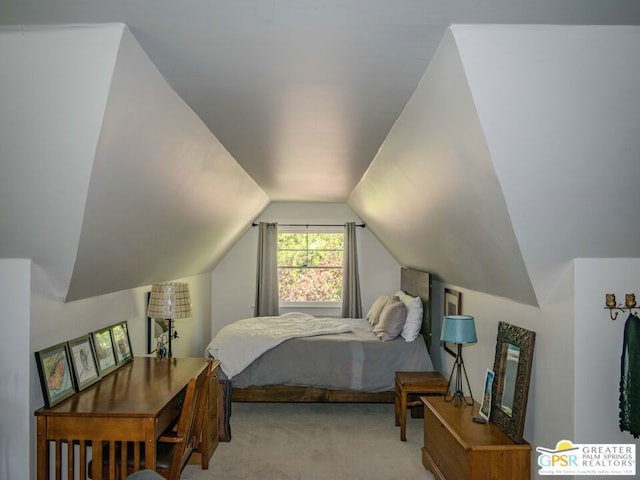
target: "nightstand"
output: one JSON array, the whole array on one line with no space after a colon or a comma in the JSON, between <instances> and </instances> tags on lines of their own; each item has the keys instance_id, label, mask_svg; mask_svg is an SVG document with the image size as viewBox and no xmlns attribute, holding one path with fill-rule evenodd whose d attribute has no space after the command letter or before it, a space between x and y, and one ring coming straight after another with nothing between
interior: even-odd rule
<instances>
[{"instance_id":1,"label":"nightstand","mask_svg":"<svg viewBox=\"0 0 640 480\"><path fill-rule=\"evenodd\" d=\"M418 407L423 405L420 396L429 395L445 395L447 388L447 380L438 372L414 371L412 372L396 372L395 383L395 422L396 426L400 426L400 437L401 441L406 441L406 412L408 407Z\"/></svg>"}]
</instances>

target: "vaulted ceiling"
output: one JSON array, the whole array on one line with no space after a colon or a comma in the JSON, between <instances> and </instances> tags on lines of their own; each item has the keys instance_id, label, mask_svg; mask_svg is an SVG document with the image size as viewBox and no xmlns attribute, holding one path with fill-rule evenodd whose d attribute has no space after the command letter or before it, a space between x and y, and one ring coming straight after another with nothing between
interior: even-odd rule
<instances>
[{"instance_id":1,"label":"vaulted ceiling","mask_svg":"<svg viewBox=\"0 0 640 480\"><path fill-rule=\"evenodd\" d=\"M635 0L464 0L450 1L428 0L177 0L133 1L122 0L2 0L0 24L23 25L121 22L127 25L140 45L176 93L183 99L249 175L262 187L272 201L302 200L311 201L345 201L359 181L422 77L449 24L639 24L640 4Z\"/></svg>"},{"instance_id":2,"label":"vaulted ceiling","mask_svg":"<svg viewBox=\"0 0 640 480\"><path fill-rule=\"evenodd\" d=\"M639 228L621 224L639 203L634 187L640 177L638 139L637 28L460 26L447 30L449 24L640 24L640 5L635 1L544 0L475 2L301 1L193 1L5 0L0 13L0 100L1 207L0 257L29 257L47 272L60 297L71 300L209 271L270 201L346 201L401 264L431 270L447 282L531 304L543 302L558 271L572 258L587 256L640 256ZM127 25L82 26L77 24L122 22Z\"/></svg>"}]
</instances>

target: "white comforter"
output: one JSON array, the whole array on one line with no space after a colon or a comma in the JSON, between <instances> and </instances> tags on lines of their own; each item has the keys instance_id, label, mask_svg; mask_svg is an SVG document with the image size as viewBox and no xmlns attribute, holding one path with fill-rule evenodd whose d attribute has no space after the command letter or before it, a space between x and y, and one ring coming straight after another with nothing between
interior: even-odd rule
<instances>
[{"instance_id":1,"label":"white comforter","mask_svg":"<svg viewBox=\"0 0 640 480\"><path fill-rule=\"evenodd\" d=\"M288 339L349 332L353 329L347 324L335 319L315 317L304 313L294 312L275 317L253 317L237 321L222 328L207 347L206 354L219 360L222 370L229 379L241 372L256 359L265 352Z\"/></svg>"}]
</instances>

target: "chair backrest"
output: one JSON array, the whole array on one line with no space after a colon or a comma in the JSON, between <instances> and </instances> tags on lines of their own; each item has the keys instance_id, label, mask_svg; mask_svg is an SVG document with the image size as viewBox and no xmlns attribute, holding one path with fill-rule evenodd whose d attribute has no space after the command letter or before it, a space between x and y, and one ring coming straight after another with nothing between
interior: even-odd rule
<instances>
[{"instance_id":1,"label":"chair backrest","mask_svg":"<svg viewBox=\"0 0 640 480\"><path fill-rule=\"evenodd\" d=\"M212 361L209 361L207 366L198 376L191 379L188 384L181 413L176 428L175 434L178 441L175 445L171 468L169 477L179 479L181 471L187 462L192 452L198 448L201 440L203 422L205 421L207 413L206 410L212 366Z\"/></svg>"}]
</instances>

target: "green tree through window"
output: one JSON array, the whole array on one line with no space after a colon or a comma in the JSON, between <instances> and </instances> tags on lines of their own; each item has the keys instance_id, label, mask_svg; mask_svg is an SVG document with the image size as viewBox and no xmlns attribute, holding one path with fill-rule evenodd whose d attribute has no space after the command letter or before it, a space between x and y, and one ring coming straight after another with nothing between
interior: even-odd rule
<instances>
[{"instance_id":1,"label":"green tree through window","mask_svg":"<svg viewBox=\"0 0 640 480\"><path fill-rule=\"evenodd\" d=\"M344 236L342 232L327 232L307 231L303 232L289 231L280 231L278 235L278 262L279 298L280 302L341 302L343 270Z\"/></svg>"}]
</instances>

